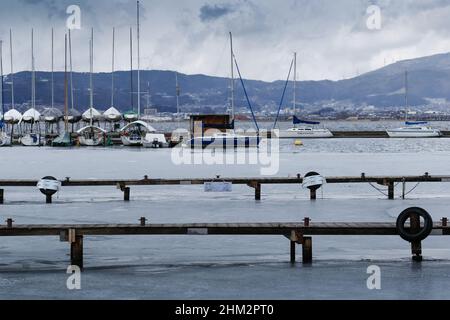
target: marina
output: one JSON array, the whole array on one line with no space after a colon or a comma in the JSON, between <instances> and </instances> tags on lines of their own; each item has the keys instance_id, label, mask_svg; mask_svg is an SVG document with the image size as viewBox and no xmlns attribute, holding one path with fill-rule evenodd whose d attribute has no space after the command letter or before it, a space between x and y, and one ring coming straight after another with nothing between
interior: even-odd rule
<instances>
[{"instance_id":1,"label":"marina","mask_svg":"<svg viewBox=\"0 0 450 320\"><path fill-rule=\"evenodd\" d=\"M400 299L450 299L450 262L450 169L450 54L444 18L450 6L434 0L425 5L347 3L338 5L293 0L286 3L249 1L176 3L172 2L97 0L70 5L58 2L5 0L0 9L0 148L0 299L188 300L255 299L273 300ZM196 309L181 300L181 311ZM415 16L428 22L417 29Z\"/></svg>"}]
</instances>

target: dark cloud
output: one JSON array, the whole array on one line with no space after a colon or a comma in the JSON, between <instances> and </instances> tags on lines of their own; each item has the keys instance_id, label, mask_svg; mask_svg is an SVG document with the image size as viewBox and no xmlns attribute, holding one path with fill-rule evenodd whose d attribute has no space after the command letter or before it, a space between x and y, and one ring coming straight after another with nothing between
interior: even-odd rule
<instances>
[{"instance_id":1,"label":"dark cloud","mask_svg":"<svg viewBox=\"0 0 450 320\"><path fill-rule=\"evenodd\" d=\"M203 5L200 9L200 13L199 18L200 16L201 21L206 22L216 20L234 11L229 5L211 5L205 4L207 5Z\"/></svg>"},{"instance_id":2,"label":"dark cloud","mask_svg":"<svg viewBox=\"0 0 450 320\"><path fill-rule=\"evenodd\" d=\"M386 63L450 51L450 0L258 0L141 0L142 7L141 52L143 68L178 70L185 73L202 73L223 76L229 76L228 31L233 31L235 42L235 51L245 77L266 80L283 79L294 51L299 53L299 79L340 79L381 67ZM81 9L82 29L73 31L74 69L87 72L89 65L89 31L92 26L95 30L95 71L109 71L111 67L111 40L112 28L116 27L116 43L117 69L127 70L129 66L129 27L136 29L136 0L0 0L0 39L5 41L4 55L9 55L9 28L13 29L16 71L30 69L30 39L31 27L35 30L36 63L39 70L47 70L50 65L50 40L51 28L55 29L56 66L59 70L64 67L64 37L67 16L66 9L68 5L77 4ZM383 24L381 30L372 31L367 28L367 7L373 4L380 5Z\"/></svg>"}]
</instances>

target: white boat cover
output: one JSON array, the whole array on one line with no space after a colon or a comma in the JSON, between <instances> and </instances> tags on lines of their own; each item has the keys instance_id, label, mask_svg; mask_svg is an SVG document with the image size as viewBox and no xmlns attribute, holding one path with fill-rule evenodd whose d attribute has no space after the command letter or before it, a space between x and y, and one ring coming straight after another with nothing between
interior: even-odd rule
<instances>
[{"instance_id":1,"label":"white boat cover","mask_svg":"<svg viewBox=\"0 0 450 320\"><path fill-rule=\"evenodd\" d=\"M127 125L123 128L122 127L121 132L123 132L127 130L132 127L136 126L140 126L145 128L147 132L156 132L156 129L152 127L152 126L147 123L143 121L139 120L131 123Z\"/></svg>"},{"instance_id":2,"label":"white boat cover","mask_svg":"<svg viewBox=\"0 0 450 320\"><path fill-rule=\"evenodd\" d=\"M94 108L89 108L89 109L85 111L82 115L82 118L86 121L90 121L92 116L92 120L99 120L102 118L102 114L99 111Z\"/></svg>"},{"instance_id":3,"label":"white boat cover","mask_svg":"<svg viewBox=\"0 0 450 320\"><path fill-rule=\"evenodd\" d=\"M5 121L12 121L10 120L16 121L20 121L22 118L22 114L18 111L16 109L12 109L8 111L4 114Z\"/></svg>"},{"instance_id":4,"label":"white boat cover","mask_svg":"<svg viewBox=\"0 0 450 320\"><path fill-rule=\"evenodd\" d=\"M21 120L26 122L30 122L32 121L37 122L40 120L41 114L35 109L33 108L31 108L25 112L22 116L22 118Z\"/></svg>"},{"instance_id":5,"label":"white boat cover","mask_svg":"<svg viewBox=\"0 0 450 320\"><path fill-rule=\"evenodd\" d=\"M103 113L103 116L106 118L117 118L122 117L122 115L116 108L112 107L111 107Z\"/></svg>"},{"instance_id":6,"label":"white boat cover","mask_svg":"<svg viewBox=\"0 0 450 320\"><path fill-rule=\"evenodd\" d=\"M77 131L78 134L83 134L83 132L91 129L91 128L97 131L103 132L104 133L108 133L105 130L99 127L95 126L87 126L82 128Z\"/></svg>"}]
</instances>

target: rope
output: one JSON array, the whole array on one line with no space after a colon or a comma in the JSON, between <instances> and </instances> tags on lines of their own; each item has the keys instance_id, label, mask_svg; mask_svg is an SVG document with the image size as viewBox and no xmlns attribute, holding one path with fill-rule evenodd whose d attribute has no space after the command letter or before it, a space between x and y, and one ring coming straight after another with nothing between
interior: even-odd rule
<instances>
[{"instance_id":1,"label":"rope","mask_svg":"<svg viewBox=\"0 0 450 320\"><path fill-rule=\"evenodd\" d=\"M368 182L370 186L376 190L380 193L387 197L388 197L388 194L384 192L381 188L379 188L374 185L372 184L374 183Z\"/></svg>"},{"instance_id":2,"label":"rope","mask_svg":"<svg viewBox=\"0 0 450 320\"><path fill-rule=\"evenodd\" d=\"M416 184L412 189L405 193L405 197L406 196L413 192L421 183L422 182L420 182L416 183Z\"/></svg>"},{"instance_id":3,"label":"rope","mask_svg":"<svg viewBox=\"0 0 450 320\"><path fill-rule=\"evenodd\" d=\"M286 91L288 85L294 62L294 58L291 63L288 75L284 88L279 106L273 129L275 130L279 117L284 99Z\"/></svg>"},{"instance_id":4,"label":"rope","mask_svg":"<svg viewBox=\"0 0 450 320\"><path fill-rule=\"evenodd\" d=\"M260 130L254 112L249 98L244 83L237 61L236 57L233 54L233 56L235 63L240 79L240 81L242 85L245 96L251 112L252 114L253 120L255 124L258 134Z\"/></svg>"}]
</instances>

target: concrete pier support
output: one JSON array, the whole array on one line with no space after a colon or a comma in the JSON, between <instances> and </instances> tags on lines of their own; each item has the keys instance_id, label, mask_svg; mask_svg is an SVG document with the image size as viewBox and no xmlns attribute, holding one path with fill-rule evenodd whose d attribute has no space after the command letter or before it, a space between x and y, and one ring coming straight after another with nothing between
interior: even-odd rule
<instances>
[{"instance_id":1,"label":"concrete pier support","mask_svg":"<svg viewBox=\"0 0 450 320\"><path fill-rule=\"evenodd\" d=\"M52 195L50 194L46 194L46 204L51 204L52 202Z\"/></svg>"},{"instance_id":2,"label":"concrete pier support","mask_svg":"<svg viewBox=\"0 0 450 320\"><path fill-rule=\"evenodd\" d=\"M295 241L291 241L290 244L290 262L293 264L295 264L296 260L296 243Z\"/></svg>"},{"instance_id":3,"label":"concrete pier support","mask_svg":"<svg viewBox=\"0 0 450 320\"><path fill-rule=\"evenodd\" d=\"M71 243L71 265L78 266L82 271L83 269L83 236L79 235L75 235L75 241Z\"/></svg>"},{"instance_id":4,"label":"concrete pier support","mask_svg":"<svg viewBox=\"0 0 450 320\"><path fill-rule=\"evenodd\" d=\"M394 181L393 183L392 181L388 183L388 196L389 200L394 200L395 196L395 192Z\"/></svg>"},{"instance_id":5,"label":"concrete pier support","mask_svg":"<svg viewBox=\"0 0 450 320\"><path fill-rule=\"evenodd\" d=\"M302 257L303 259L303 264L308 264L312 263L313 259L312 250L312 237L305 237L304 236L302 245L303 247Z\"/></svg>"},{"instance_id":6,"label":"concrete pier support","mask_svg":"<svg viewBox=\"0 0 450 320\"><path fill-rule=\"evenodd\" d=\"M413 261L420 262L423 260L422 253L422 246L421 241L414 241L411 243L412 257ZM411 214L410 218L411 230L412 233L416 233L420 231L420 216L417 214Z\"/></svg>"},{"instance_id":7,"label":"concrete pier support","mask_svg":"<svg viewBox=\"0 0 450 320\"><path fill-rule=\"evenodd\" d=\"M0 204L4 204L4 189L0 189Z\"/></svg>"},{"instance_id":8,"label":"concrete pier support","mask_svg":"<svg viewBox=\"0 0 450 320\"><path fill-rule=\"evenodd\" d=\"M124 201L129 202L130 200L130 187L126 187L123 189L124 195Z\"/></svg>"}]
</instances>

